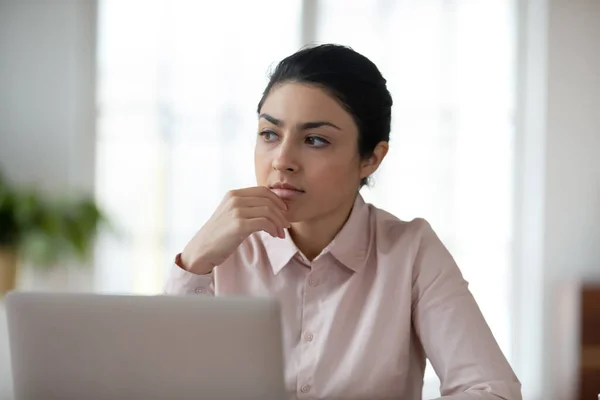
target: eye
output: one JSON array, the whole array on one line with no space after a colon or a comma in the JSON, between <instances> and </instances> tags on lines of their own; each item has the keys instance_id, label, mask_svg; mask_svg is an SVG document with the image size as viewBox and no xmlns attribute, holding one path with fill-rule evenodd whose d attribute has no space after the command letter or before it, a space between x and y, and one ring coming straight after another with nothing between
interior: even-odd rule
<instances>
[{"instance_id":1,"label":"eye","mask_svg":"<svg viewBox=\"0 0 600 400\"><path fill-rule=\"evenodd\" d=\"M320 148L328 146L330 142L323 138L316 136L308 136L305 140L306 143L311 146L316 148Z\"/></svg>"},{"instance_id":2,"label":"eye","mask_svg":"<svg viewBox=\"0 0 600 400\"><path fill-rule=\"evenodd\" d=\"M259 132L259 136L261 136L264 140L266 142L272 142L278 139L278 135L274 132L269 130L267 130Z\"/></svg>"}]
</instances>

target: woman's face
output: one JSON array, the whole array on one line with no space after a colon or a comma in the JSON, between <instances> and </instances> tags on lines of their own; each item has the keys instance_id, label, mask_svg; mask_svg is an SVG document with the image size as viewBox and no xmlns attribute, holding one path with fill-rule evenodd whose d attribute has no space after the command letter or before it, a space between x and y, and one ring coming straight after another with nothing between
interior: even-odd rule
<instances>
[{"instance_id":1,"label":"woman's face","mask_svg":"<svg viewBox=\"0 0 600 400\"><path fill-rule=\"evenodd\" d=\"M353 202L360 185L361 179L369 175L372 171L365 167L359 156L358 147L358 129L351 115L332 97L319 87L295 83L287 83L273 88L265 100L259 114L259 128L255 151L255 171L258 185L269 187L285 201L289 208L287 215L290 222L309 221L333 213L342 206ZM290 185L298 190L287 190L285 185Z\"/></svg>"}]
</instances>

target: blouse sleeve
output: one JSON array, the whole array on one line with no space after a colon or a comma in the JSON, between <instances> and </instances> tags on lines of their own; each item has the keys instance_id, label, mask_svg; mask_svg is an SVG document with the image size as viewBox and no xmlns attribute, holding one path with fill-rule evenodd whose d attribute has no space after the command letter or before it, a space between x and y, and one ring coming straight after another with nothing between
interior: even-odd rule
<instances>
[{"instance_id":1,"label":"blouse sleeve","mask_svg":"<svg viewBox=\"0 0 600 400\"><path fill-rule=\"evenodd\" d=\"M521 385L503 354L470 291L468 285L451 255L428 224L424 222L422 232L422 239L415 259L412 294L413 312L413 325L425 352L441 382L441 399L495 399L518 400L522 398Z\"/></svg>"},{"instance_id":2,"label":"blouse sleeve","mask_svg":"<svg viewBox=\"0 0 600 400\"><path fill-rule=\"evenodd\" d=\"M169 295L187 295L192 294L197 295L214 296L214 272L204 275L199 275L189 272L178 265L177 261L179 258L179 254L173 263L166 283L164 287L163 293Z\"/></svg>"}]
</instances>

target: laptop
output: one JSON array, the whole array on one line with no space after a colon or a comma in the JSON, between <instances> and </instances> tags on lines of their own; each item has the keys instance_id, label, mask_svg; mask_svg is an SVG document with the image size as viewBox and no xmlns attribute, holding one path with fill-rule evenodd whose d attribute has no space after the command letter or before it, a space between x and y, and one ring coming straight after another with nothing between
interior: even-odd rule
<instances>
[{"instance_id":1,"label":"laptop","mask_svg":"<svg viewBox=\"0 0 600 400\"><path fill-rule=\"evenodd\" d=\"M5 298L13 375L15 400L59 399L63 400L130 399L197 399L280 400L285 398L280 310L275 299L264 298L172 296L147 296L11 292Z\"/></svg>"}]
</instances>

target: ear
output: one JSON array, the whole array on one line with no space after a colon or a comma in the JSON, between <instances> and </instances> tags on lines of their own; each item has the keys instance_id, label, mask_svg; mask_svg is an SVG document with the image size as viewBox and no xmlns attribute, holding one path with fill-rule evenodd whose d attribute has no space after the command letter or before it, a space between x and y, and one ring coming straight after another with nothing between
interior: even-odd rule
<instances>
[{"instance_id":1,"label":"ear","mask_svg":"<svg viewBox=\"0 0 600 400\"><path fill-rule=\"evenodd\" d=\"M361 179L365 178L371 175L376 171L383 160L387 154L389 147L389 143L385 141L380 141L376 146L371 156L361 161L361 165L360 176Z\"/></svg>"}]
</instances>

